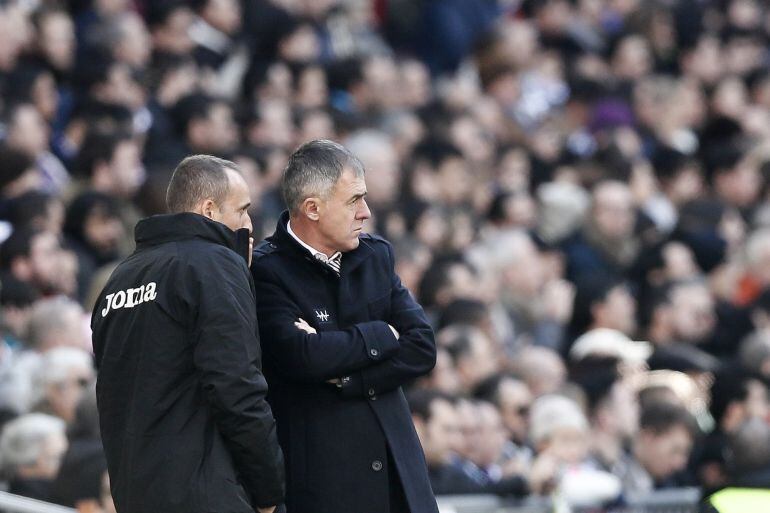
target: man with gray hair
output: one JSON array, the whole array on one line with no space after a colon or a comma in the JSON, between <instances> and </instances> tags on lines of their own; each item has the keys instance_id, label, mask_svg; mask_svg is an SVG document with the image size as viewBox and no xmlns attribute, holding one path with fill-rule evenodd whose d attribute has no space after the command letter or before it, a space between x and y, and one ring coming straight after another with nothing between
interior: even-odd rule
<instances>
[{"instance_id":1,"label":"man with gray hair","mask_svg":"<svg viewBox=\"0 0 770 513\"><path fill-rule=\"evenodd\" d=\"M248 268L251 250L248 186L235 164L212 156L198 155L184 159L175 170L167 190L168 214L141 220L135 228L137 250L117 267L101 293L92 314L93 341L98 371L97 394L101 431L115 504L121 513L254 513L271 513L283 499L283 459L276 436L275 422L266 400L267 386L262 374L253 285Z\"/></svg>"},{"instance_id":2,"label":"man with gray hair","mask_svg":"<svg viewBox=\"0 0 770 513\"><path fill-rule=\"evenodd\" d=\"M265 372L271 387L270 397L287 463L287 510L292 513L328 513L351 512L384 513L437 513L423 454L400 386L429 372L435 364L436 352L433 333L422 310L395 274L393 248L382 238L362 232L370 213L366 200L367 190L362 163L349 150L332 141L320 140L305 143L292 154L283 175L282 190L288 209L280 218L275 234L256 247L252 269L257 293L257 304L265 361Z\"/></svg>"},{"instance_id":3,"label":"man with gray hair","mask_svg":"<svg viewBox=\"0 0 770 513\"><path fill-rule=\"evenodd\" d=\"M12 493L43 500L49 500L52 483L58 472L62 457L67 448L67 440L65 436L65 423L61 419L41 413L31 413L20 416L4 425L0 437L0 473L9 482L8 490Z\"/></svg>"}]
</instances>

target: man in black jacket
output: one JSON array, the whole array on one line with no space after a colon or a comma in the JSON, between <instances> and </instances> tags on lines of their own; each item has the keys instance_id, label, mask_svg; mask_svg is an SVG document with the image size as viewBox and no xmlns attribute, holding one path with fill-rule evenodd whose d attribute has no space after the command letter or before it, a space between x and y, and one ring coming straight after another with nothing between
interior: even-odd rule
<instances>
[{"instance_id":1,"label":"man in black jacket","mask_svg":"<svg viewBox=\"0 0 770 513\"><path fill-rule=\"evenodd\" d=\"M185 158L177 167L167 190L167 203L171 214L143 219L136 227L137 250L117 267L98 299L92 317L93 340L98 370L97 393L102 436L113 494L118 513L236 513L271 512L283 499L283 457L277 441L274 419L266 399L267 386L262 373L253 284L247 267L251 248L248 187L233 163L203 155Z\"/></svg>"},{"instance_id":2,"label":"man in black jacket","mask_svg":"<svg viewBox=\"0 0 770 513\"><path fill-rule=\"evenodd\" d=\"M363 166L346 148L329 141L313 141L302 146L291 156L283 177L282 191L289 209L280 219L275 234L257 247L252 270L255 282L266 375L270 384L270 401L276 417L278 433L287 461L287 510L291 513L433 513L438 511L429 482L425 460L400 386L434 368L436 353L433 334L423 312L395 274L393 249L384 239L361 233L364 221L369 217Z\"/></svg>"}]
</instances>

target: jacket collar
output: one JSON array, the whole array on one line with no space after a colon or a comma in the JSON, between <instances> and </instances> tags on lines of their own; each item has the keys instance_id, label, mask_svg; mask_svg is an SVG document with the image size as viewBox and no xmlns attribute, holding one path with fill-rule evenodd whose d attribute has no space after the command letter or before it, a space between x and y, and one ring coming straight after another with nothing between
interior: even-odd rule
<instances>
[{"instance_id":1,"label":"jacket collar","mask_svg":"<svg viewBox=\"0 0 770 513\"><path fill-rule=\"evenodd\" d=\"M249 234L248 229L241 229L233 231L223 224L194 213L178 213L176 214L157 215L140 220L135 227L135 237L137 248L141 248L153 246L168 242L197 238L203 239L212 243L224 246L236 252L248 261Z\"/></svg>"},{"instance_id":2,"label":"jacket collar","mask_svg":"<svg viewBox=\"0 0 770 513\"><path fill-rule=\"evenodd\" d=\"M287 224L289 220L289 211L284 211L281 215L277 223L276 230L271 239L278 249L284 249L299 257L311 262L325 270L328 270L328 266L314 259L308 250L300 245L298 241L287 232ZM359 237L359 247L351 251L342 253L341 270L341 276L344 276L354 269L370 256L374 251L364 237Z\"/></svg>"}]
</instances>

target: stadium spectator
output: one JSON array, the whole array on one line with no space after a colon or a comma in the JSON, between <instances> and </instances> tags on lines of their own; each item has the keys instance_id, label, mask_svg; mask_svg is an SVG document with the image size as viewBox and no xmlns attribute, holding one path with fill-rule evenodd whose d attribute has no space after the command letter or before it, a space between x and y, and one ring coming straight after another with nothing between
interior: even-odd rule
<instances>
[{"instance_id":1,"label":"stadium spectator","mask_svg":"<svg viewBox=\"0 0 770 513\"><path fill-rule=\"evenodd\" d=\"M0 464L3 474L9 483L9 492L43 500L49 500L52 483L56 476L60 466L61 459L67 447L67 440L65 436L65 423L61 419L40 413L31 413L19 417L6 424L0 435Z\"/></svg>"},{"instance_id":2,"label":"stadium spectator","mask_svg":"<svg viewBox=\"0 0 770 513\"><path fill-rule=\"evenodd\" d=\"M697 432L697 428L690 413L680 405L664 402L650 404L642 410L640 418L640 428L633 438L631 453L623 463L624 468L619 474L623 487L623 494L629 498L637 497L658 488L675 486L674 476L685 469Z\"/></svg>"},{"instance_id":3,"label":"stadium spectator","mask_svg":"<svg viewBox=\"0 0 770 513\"><path fill-rule=\"evenodd\" d=\"M70 424L74 422L77 406L82 397L85 390L93 383L95 375L91 356L82 349L71 347L59 347L48 350L42 355L34 376L32 390L33 410L55 416Z\"/></svg>"}]
</instances>

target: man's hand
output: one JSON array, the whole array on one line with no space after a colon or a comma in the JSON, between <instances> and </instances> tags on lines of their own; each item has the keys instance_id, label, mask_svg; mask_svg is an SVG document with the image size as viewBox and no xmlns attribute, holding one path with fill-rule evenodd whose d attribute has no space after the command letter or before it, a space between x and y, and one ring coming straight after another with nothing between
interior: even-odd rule
<instances>
[{"instance_id":1,"label":"man's hand","mask_svg":"<svg viewBox=\"0 0 770 513\"><path fill-rule=\"evenodd\" d=\"M304 319L300 318L294 323L297 328L306 332L309 334L315 334L318 332L314 328L309 325ZM340 386L341 380L338 378L334 378L336 379L331 379L326 382L332 384Z\"/></svg>"},{"instance_id":2,"label":"man's hand","mask_svg":"<svg viewBox=\"0 0 770 513\"><path fill-rule=\"evenodd\" d=\"M398 339L400 338L400 334L399 333L392 325L388 324L389 327L393 333L397 340Z\"/></svg>"},{"instance_id":3,"label":"man's hand","mask_svg":"<svg viewBox=\"0 0 770 513\"><path fill-rule=\"evenodd\" d=\"M300 318L299 318L297 322L294 323L297 328L306 332L309 334L316 334L317 332L314 328L307 323L304 319Z\"/></svg>"}]
</instances>

